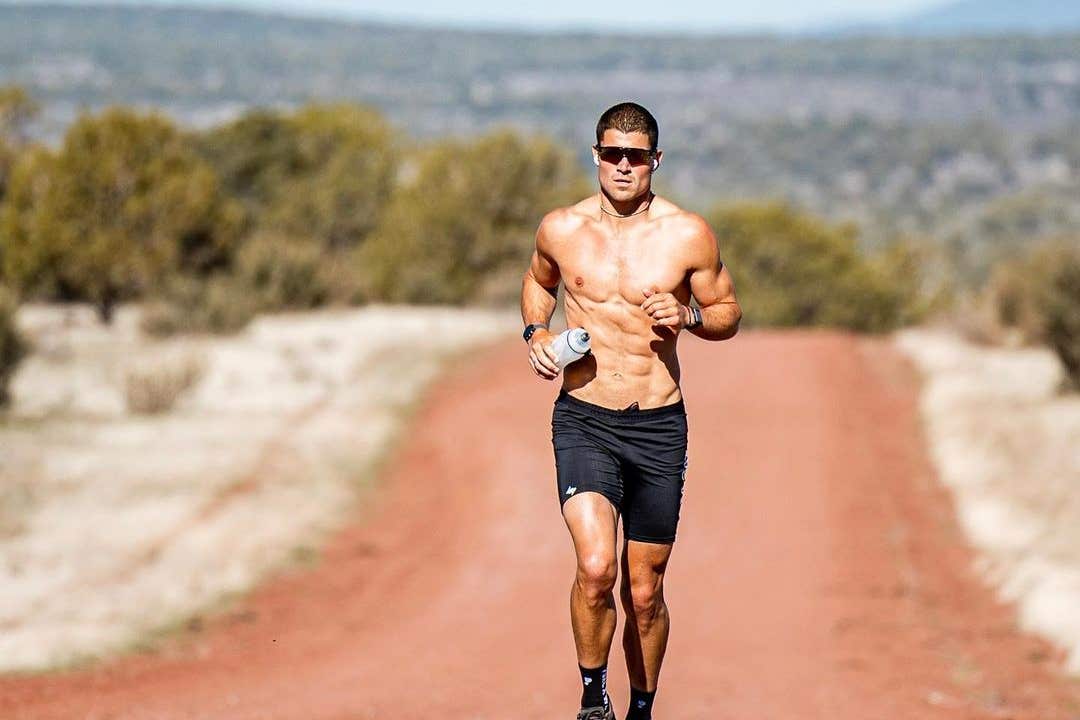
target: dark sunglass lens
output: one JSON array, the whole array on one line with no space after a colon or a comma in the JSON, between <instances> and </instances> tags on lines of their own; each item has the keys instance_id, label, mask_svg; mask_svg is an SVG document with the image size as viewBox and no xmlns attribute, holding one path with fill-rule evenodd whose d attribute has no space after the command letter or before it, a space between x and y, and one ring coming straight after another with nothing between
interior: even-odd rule
<instances>
[{"instance_id":1,"label":"dark sunglass lens","mask_svg":"<svg viewBox=\"0 0 1080 720\"><path fill-rule=\"evenodd\" d=\"M618 148L601 148L599 151L600 158L605 162L613 164L618 164L622 158L622 151Z\"/></svg>"},{"instance_id":2,"label":"dark sunglass lens","mask_svg":"<svg viewBox=\"0 0 1080 720\"><path fill-rule=\"evenodd\" d=\"M651 154L649 150L637 148L601 147L599 150L599 156L606 163L619 164L625 155L631 165L643 165L649 162Z\"/></svg>"}]
</instances>

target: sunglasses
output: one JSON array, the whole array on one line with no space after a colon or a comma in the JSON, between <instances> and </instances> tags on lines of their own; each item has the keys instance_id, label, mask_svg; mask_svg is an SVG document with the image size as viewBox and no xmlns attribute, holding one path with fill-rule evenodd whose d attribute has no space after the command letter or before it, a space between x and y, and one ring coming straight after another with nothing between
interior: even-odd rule
<instances>
[{"instance_id":1,"label":"sunglasses","mask_svg":"<svg viewBox=\"0 0 1080 720\"><path fill-rule=\"evenodd\" d=\"M618 165L624 156L632 166L640 166L649 164L655 156L655 151L647 149L629 147L607 146L595 145L594 148L603 162Z\"/></svg>"}]
</instances>

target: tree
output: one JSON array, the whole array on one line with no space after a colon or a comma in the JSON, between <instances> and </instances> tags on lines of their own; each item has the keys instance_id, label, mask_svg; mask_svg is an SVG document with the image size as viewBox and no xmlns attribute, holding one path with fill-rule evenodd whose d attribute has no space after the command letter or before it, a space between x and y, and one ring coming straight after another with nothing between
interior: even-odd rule
<instances>
[{"instance_id":1,"label":"tree","mask_svg":"<svg viewBox=\"0 0 1080 720\"><path fill-rule=\"evenodd\" d=\"M38 112L39 108L23 88L16 86L0 87L0 202L4 198L11 174L18 156L25 146L27 138L26 127Z\"/></svg>"},{"instance_id":2,"label":"tree","mask_svg":"<svg viewBox=\"0 0 1080 720\"><path fill-rule=\"evenodd\" d=\"M225 189L242 200L248 212L249 224L255 229L279 235L314 239L325 249L340 250L359 246L376 226L392 190L398 167L394 131L376 111L355 105L310 105L289 116L266 110L254 111L232 123L205 134L198 140L203 153L221 175Z\"/></svg>"},{"instance_id":3,"label":"tree","mask_svg":"<svg viewBox=\"0 0 1080 720\"><path fill-rule=\"evenodd\" d=\"M1070 381L1075 387L1080 388L1080 241L1072 237L1042 243L1022 258L1002 263L996 268L989 285L1000 321L1005 325L1019 329L1027 342L1048 344L1060 358Z\"/></svg>"},{"instance_id":4,"label":"tree","mask_svg":"<svg viewBox=\"0 0 1080 720\"><path fill-rule=\"evenodd\" d=\"M107 322L117 300L146 293L178 269L197 273L217 266L227 254L235 223L235 211L222 198L214 169L196 156L189 144L170 122L158 114L140 115L125 109L110 109L97 116L83 116L72 125L56 155L39 149L18 165L12 179L11 199L0 220L3 231L5 275L25 291L56 291L61 297L91 300Z\"/></svg>"},{"instance_id":5,"label":"tree","mask_svg":"<svg viewBox=\"0 0 1080 720\"><path fill-rule=\"evenodd\" d=\"M575 160L545 139L527 141L510 132L499 132L471 142L444 141L424 150L411 162L411 178L395 195L379 227L358 255L362 276L370 297L391 301L462 303L486 297L505 301L519 289L521 269L527 261L537 225L547 211L578 199L588 193Z\"/></svg>"},{"instance_id":6,"label":"tree","mask_svg":"<svg viewBox=\"0 0 1080 720\"><path fill-rule=\"evenodd\" d=\"M4 405L9 401L8 390L8 384L19 363L27 351L27 346L16 327L15 317L17 309L17 300L14 294L0 284L0 406Z\"/></svg>"},{"instance_id":7,"label":"tree","mask_svg":"<svg viewBox=\"0 0 1080 720\"><path fill-rule=\"evenodd\" d=\"M15 146L25 144L27 139L26 129L29 124L37 115L40 109L39 104L31 98L29 94L24 88L14 85L0 86L0 138Z\"/></svg>"},{"instance_id":8,"label":"tree","mask_svg":"<svg viewBox=\"0 0 1080 720\"><path fill-rule=\"evenodd\" d=\"M859 251L855 226L829 224L780 204L724 206L711 212L709 220L717 235L722 259L729 264L750 324L761 326L835 326L860 331L880 331L892 329L913 317L919 285L915 255L907 248L898 245L879 258L866 257Z\"/></svg>"}]
</instances>

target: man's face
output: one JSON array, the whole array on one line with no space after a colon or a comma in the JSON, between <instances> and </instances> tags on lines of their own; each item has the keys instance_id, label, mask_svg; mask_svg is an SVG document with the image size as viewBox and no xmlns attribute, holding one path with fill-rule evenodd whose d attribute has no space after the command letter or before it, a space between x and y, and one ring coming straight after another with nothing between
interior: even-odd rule
<instances>
[{"instance_id":1,"label":"man's face","mask_svg":"<svg viewBox=\"0 0 1080 720\"><path fill-rule=\"evenodd\" d=\"M651 186L651 176L653 171L652 158L644 158L644 161L633 162L631 157L614 153L615 157L604 157L605 153L600 153L594 148L593 153L598 163L598 177L601 187L610 198L619 202L632 200L648 192ZM636 148L647 151L651 148L648 136L641 132L624 133L618 130L610 129L604 131L600 146L607 147ZM661 153L657 151L654 159L659 162Z\"/></svg>"}]
</instances>

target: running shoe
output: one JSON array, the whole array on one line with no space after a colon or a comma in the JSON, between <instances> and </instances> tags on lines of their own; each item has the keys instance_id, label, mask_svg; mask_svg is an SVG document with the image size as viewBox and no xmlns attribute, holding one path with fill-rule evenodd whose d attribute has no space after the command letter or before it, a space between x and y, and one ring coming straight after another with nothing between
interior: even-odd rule
<instances>
[{"instance_id":1,"label":"running shoe","mask_svg":"<svg viewBox=\"0 0 1080 720\"><path fill-rule=\"evenodd\" d=\"M576 720L615 720L615 715L609 701L608 707L600 706L585 708L581 709L578 714Z\"/></svg>"}]
</instances>

